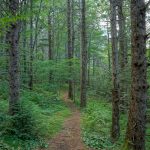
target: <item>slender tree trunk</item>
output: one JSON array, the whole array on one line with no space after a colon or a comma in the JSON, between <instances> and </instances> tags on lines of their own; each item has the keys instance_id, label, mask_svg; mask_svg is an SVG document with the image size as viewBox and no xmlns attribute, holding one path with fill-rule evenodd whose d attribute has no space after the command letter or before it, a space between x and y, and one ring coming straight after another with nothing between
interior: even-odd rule
<instances>
[{"instance_id":1,"label":"slender tree trunk","mask_svg":"<svg viewBox=\"0 0 150 150\"><path fill-rule=\"evenodd\" d=\"M26 46L27 40L26 33L27 23L25 19L23 27L23 68L24 66L23 70L24 76L23 82L25 85L26 81L26 79L27 75L26 77L27 73L27 60L26 55L27 57L26 50Z\"/></svg>"},{"instance_id":2,"label":"slender tree trunk","mask_svg":"<svg viewBox=\"0 0 150 150\"><path fill-rule=\"evenodd\" d=\"M61 40L59 39L61 39L60 36L60 32L58 31L56 35L57 42L56 49L56 60L58 60L58 62L61 58L59 51L60 47ZM60 22L58 20L57 25L58 30L60 27Z\"/></svg>"},{"instance_id":3,"label":"slender tree trunk","mask_svg":"<svg viewBox=\"0 0 150 150\"><path fill-rule=\"evenodd\" d=\"M49 47L48 55L50 61L52 58L52 21L50 12L49 11L48 20L48 41L49 46L48 49Z\"/></svg>"},{"instance_id":4,"label":"slender tree trunk","mask_svg":"<svg viewBox=\"0 0 150 150\"><path fill-rule=\"evenodd\" d=\"M120 100L119 93L119 82L118 78L119 70L118 53L118 49L117 32L117 27L116 22L117 24L116 17L116 0L110 0L111 17L111 31L112 47L112 80L113 84L112 95L112 124L111 137L113 142L115 142L119 137L120 133L119 116L119 98Z\"/></svg>"},{"instance_id":5,"label":"slender tree trunk","mask_svg":"<svg viewBox=\"0 0 150 150\"><path fill-rule=\"evenodd\" d=\"M52 0L52 5L53 9L52 14L52 26L53 24L52 29L52 45L53 55L53 59L55 59L55 52L54 54L55 50L55 25L54 27L55 23L55 4L54 0ZM57 62L57 59L56 60Z\"/></svg>"},{"instance_id":6,"label":"slender tree trunk","mask_svg":"<svg viewBox=\"0 0 150 150\"><path fill-rule=\"evenodd\" d=\"M108 49L108 62L109 72L111 72L111 61L110 58L111 60L110 51L110 38L109 27L109 23L107 19L107 35Z\"/></svg>"},{"instance_id":7,"label":"slender tree trunk","mask_svg":"<svg viewBox=\"0 0 150 150\"><path fill-rule=\"evenodd\" d=\"M125 68L127 64L127 50L125 41L126 37L125 32L125 18L123 12L123 1L125 0L120 0L118 3L118 11L119 27L119 43L120 59L120 101L121 107L119 108L124 111L126 107L125 103L128 103L124 101L126 100L125 98L125 94L124 94L126 91L126 85L125 87L126 82L125 77L126 79L125 72Z\"/></svg>"},{"instance_id":8,"label":"slender tree trunk","mask_svg":"<svg viewBox=\"0 0 150 150\"><path fill-rule=\"evenodd\" d=\"M11 22L7 30L6 37L6 41L8 45L9 49L8 51L9 53L9 81L10 91L9 108L9 113L12 115L14 115L18 109L17 104L18 106L19 100L19 54L18 47L19 41L20 23L19 21L15 21ZM9 0L8 3L8 8L12 17L16 17L18 15L19 9L19 0Z\"/></svg>"},{"instance_id":9,"label":"slender tree trunk","mask_svg":"<svg viewBox=\"0 0 150 150\"><path fill-rule=\"evenodd\" d=\"M132 51L132 73L131 94L131 99L129 111L127 128L126 137L126 147L127 149L138 150L145 150L145 135L146 115L146 109L147 91L148 87L147 80L147 70L146 49L146 39L145 14L145 5L144 0L140 0L136 1L135 0L131 0L131 25L132 33L131 37Z\"/></svg>"},{"instance_id":10,"label":"slender tree trunk","mask_svg":"<svg viewBox=\"0 0 150 150\"><path fill-rule=\"evenodd\" d=\"M74 18L75 14L74 7L75 1L73 0L71 0L71 41L72 45L71 43L72 47L72 58L74 58L75 44L75 25ZM75 98L75 82L73 78L72 81L72 90L73 88L72 96L73 101ZM73 65L72 70L74 67ZM75 63L71 64L74 65L74 64Z\"/></svg>"},{"instance_id":11,"label":"slender tree trunk","mask_svg":"<svg viewBox=\"0 0 150 150\"><path fill-rule=\"evenodd\" d=\"M31 14L30 21L30 60L29 75L29 89L32 90L33 88L33 49L34 51L33 46L33 16L32 12L33 8L33 4L32 0L30 0L30 10Z\"/></svg>"},{"instance_id":12,"label":"slender tree trunk","mask_svg":"<svg viewBox=\"0 0 150 150\"><path fill-rule=\"evenodd\" d=\"M68 36L68 53L69 67L69 72L71 77L72 71L72 64L71 60L73 57L73 52L72 45L73 47L72 42L72 14L71 14L72 12L71 7L72 3L71 0L67 0L67 22ZM68 97L73 100L73 83L72 79L69 79L68 84L69 82Z\"/></svg>"},{"instance_id":13,"label":"slender tree trunk","mask_svg":"<svg viewBox=\"0 0 150 150\"><path fill-rule=\"evenodd\" d=\"M126 37L125 32L125 17L123 11L123 1L125 0L120 0L118 3L118 11L119 27L119 41L120 57L120 64L121 68L124 68L127 63L127 52L125 38Z\"/></svg>"},{"instance_id":14,"label":"slender tree trunk","mask_svg":"<svg viewBox=\"0 0 150 150\"><path fill-rule=\"evenodd\" d=\"M74 9L74 0L71 0L71 41L72 45L71 43L72 47L72 57L74 57L74 53L75 41L75 35L74 22L74 12L75 14Z\"/></svg>"},{"instance_id":15,"label":"slender tree trunk","mask_svg":"<svg viewBox=\"0 0 150 150\"><path fill-rule=\"evenodd\" d=\"M52 60L52 41L53 43L52 38L52 23L51 12L49 12L48 19L48 42L49 46L48 49L49 47L48 52L48 59L51 60ZM52 78L52 73L50 70L49 77L49 82L51 82Z\"/></svg>"},{"instance_id":16,"label":"slender tree trunk","mask_svg":"<svg viewBox=\"0 0 150 150\"><path fill-rule=\"evenodd\" d=\"M93 76L95 76L95 57L93 53Z\"/></svg>"},{"instance_id":17,"label":"slender tree trunk","mask_svg":"<svg viewBox=\"0 0 150 150\"><path fill-rule=\"evenodd\" d=\"M88 59L88 68L87 75L88 73L87 77L88 75L87 81L87 85L90 86L90 76L91 62L91 56L90 52L91 44L91 35L90 35L88 47L88 57L87 55Z\"/></svg>"},{"instance_id":18,"label":"slender tree trunk","mask_svg":"<svg viewBox=\"0 0 150 150\"><path fill-rule=\"evenodd\" d=\"M86 97L87 89L87 42L86 27L86 8L85 4L86 6L85 0L81 0L81 57L80 55L81 59L81 89L80 98L81 102L80 103L80 107L86 107L87 95Z\"/></svg>"}]
</instances>

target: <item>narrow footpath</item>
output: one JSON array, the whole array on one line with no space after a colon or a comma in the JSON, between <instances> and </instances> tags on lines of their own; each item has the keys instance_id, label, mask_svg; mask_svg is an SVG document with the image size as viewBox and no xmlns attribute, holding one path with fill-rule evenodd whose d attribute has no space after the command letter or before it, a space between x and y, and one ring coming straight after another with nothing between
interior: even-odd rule
<instances>
[{"instance_id":1,"label":"narrow footpath","mask_svg":"<svg viewBox=\"0 0 150 150\"><path fill-rule=\"evenodd\" d=\"M66 104L70 109L72 113L72 115L65 121L63 126L63 130L59 133L49 142L49 146L48 150L92 150L88 148L87 148L82 141L81 137L80 120L80 112L77 107L76 107L72 101L67 98L67 93L65 93L63 97Z\"/></svg>"}]
</instances>

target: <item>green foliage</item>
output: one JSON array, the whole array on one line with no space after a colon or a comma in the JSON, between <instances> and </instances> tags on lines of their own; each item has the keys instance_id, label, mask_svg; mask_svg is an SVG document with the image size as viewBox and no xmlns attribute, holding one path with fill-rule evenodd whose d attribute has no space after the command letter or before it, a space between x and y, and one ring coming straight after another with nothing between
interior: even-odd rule
<instances>
[{"instance_id":1,"label":"green foliage","mask_svg":"<svg viewBox=\"0 0 150 150\"><path fill-rule=\"evenodd\" d=\"M107 137L103 137L98 134L99 133L93 133L95 132L91 133L85 131L83 134L83 140L86 144L87 145L93 148L101 150L102 149L107 149L105 148L109 149L107 148L112 149L113 147L113 146L109 138L108 140Z\"/></svg>"},{"instance_id":2,"label":"green foliage","mask_svg":"<svg viewBox=\"0 0 150 150\"><path fill-rule=\"evenodd\" d=\"M22 101L20 105L20 108L19 109L14 116L11 117L11 124L10 131L8 131L9 133L14 135L20 139L25 140L29 140L35 138L35 137L38 138L36 132L35 133L36 126L36 122L35 118L32 113L33 109L31 108L35 106L30 102L24 101Z\"/></svg>"},{"instance_id":3,"label":"green foliage","mask_svg":"<svg viewBox=\"0 0 150 150\"><path fill-rule=\"evenodd\" d=\"M83 119L82 123L83 131L83 139L85 143L91 147L98 149L105 149L107 148L112 149L112 145L113 146L110 141L110 137L108 133L110 132L111 123L110 125L111 119L111 110L109 104L105 103L107 102L99 101L101 102L94 101L90 101L84 113L83 114Z\"/></svg>"},{"instance_id":4,"label":"green foliage","mask_svg":"<svg viewBox=\"0 0 150 150\"><path fill-rule=\"evenodd\" d=\"M1 141L0 142L0 150L12 150L9 146Z\"/></svg>"},{"instance_id":5,"label":"green foliage","mask_svg":"<svg viewBox=\"0 0 150 150\"><path fill-rule=\"evenodd\" d=\"M83 113L82 120L82 134L85 144L93 148L103 150L120 150L125 148L123 144L126 130L127 122L127 116L123 114L121 114L120 119L120 125L121 131L119 140L114 144L111 143L110 133L111 125L111 105L106 101L101 100L94 101L96 100L90 100L87 107ZM149 131L150 124L147 124L146 144L146 148L149 149L150 147L150 143L149 139L150 129Z\"/></svg>"},{"instance_id":6,"label":"green foliage","mask_svg":"<svg viewBox=\"0 0 150 150\"><path fill-rule=\"evenodd\" d=\"M67 53L67 34L66 1L58 0L53 1L45 0L33 0L33 7L31 13L30 3L28 0L26 5L22 5L21 10L15 17L11 16L6 7L5 3L2 3L2 9L0 9L1 14L3 14L0 18L0 100L0 149L12 150L25 149L25 150L36 149L36 146L47 147L45 140L45 138L50 138L59 131L64 120L70 113L68 109L59 97L59 92L68 84L68 80L71 79L75 82L76 87L75 92L76 97L75 102L79 107L80 103L79 97L80 89L80 48L79 3L75 0L73 6L74 4L73 16L75 36L74 47L74 58L70 60L66 59ZM111 63L111 55L110 34L110 25L109 21L110 17L108 1L87 0L86 5L87 9L86 18L87 23L88 69L89 77L88 96L96 97L104 97L109 100L111 99L112 80L111 69L109 71L108 60L108 49L110 54L110 65ZM119 150L123 142L126 128L127 116L121 115L120 123L121 129L121 135L119 140L116 144L112 144L109 136L111 125L111 106L105 101L94 101L89 102L88 106L83 113L83 120L82 124L83 130L83 139L86 144L96 149ZM8 116L8 109L9 88L8 83L8 65L9 60L7 56L8 47L6 43L6 30L12 22L18 21L22 21L23 25L20 34L19 48L20 64L19 70L21 75L20 79L21 83L21 94L19 110L14 116ZM122 83L125 83L126 90L122 94L127 106L130 98L131 72L130 61L131 59L128 55L128 64L124 70L120 70L119 74L119 78ZM52 48L53 60L48 60L48 41L47 37L48 31L48 13L52 20L50 29L52 30L51 36L52 40L51 47ZM29 77L31 51L30 47L33 47L33 78L34 86L32 91L25 89L28 85ZM127 49L130 55L130 24L129 9L123 9L126 17ZM150 149L150 143L149 139L150 131L150 125L148 124L146 148ZM33 20L33 28L31 32L30 23L31 15ZM30 45L31 33L33 37L33 45ZM69 63L73 64L70 73ZM150 57L150 52L148 49L147 53L147 57ZM129 6L129 2L125 2L124 5ZM150 70L148 68L148 75ZM37 42L36 39L36 33L37 35ZM51 74L51 80L49 77Z\"/></svg>"},{"instance_id":7,"label":"green foliage","mask_svg":"<svg viewBox=\"0 0 150 150\"><path fill-rule=\"evenodd\" d=\"M36 82L37 84L35 86L36 90L38 88L46 88L44 89L52 92L57 93L66 85L66 84L69 79L71 79L79 83L80 72L78 71L80 66L79 64L79 60L77 59L72 59L70 60L66 59L62 59L58 61L54 60L49 60L41 61L39 60L34 62L34 77L36 77ZM70 61L73 65L72 72L70 73L68 65ZM51 73L51 80L49 80L49 77ZM41 84L41 80L42 78L42 82Z\"/></svg>"},{"instance_id":8,"label":"green foliage","mask_svg":"<svg viewBox=\"0 0 150 150\"><path fill-rule=\"evenodd\" d=\"M147 150L150 149L150 123L147 123L147 127L146 136L146 146Z\"/></svg>"},{"instance_id":9,"label":"green foliage","mask_svg":"<svg viewBox=\"0 0 150 150\"><path fill-rule=\"evenodd\" d=\"M5 100L8 98L8 82L4 80L3 82L0 78L0 99Z\"/></svg>"},{"instance_id":10,"label":"green foliage","mask_svg":"<svg viewBox=\"0 0 150 150\"><path fill-rule=\"evenodd\" d=\"M66 59L62 59L58 61L54 60L49 60L41 61L39 60L34 62L34 70L36 71L34 71L37 78L37 80L43 78L43 79L47 79L46 81L48 81L48 77L49 73L52 72L52 77L55 82L64 82L68 80L68 78L78 79L79 75L79 71L78 73L79 67L79 60L77 59L72 59L70 60ZM73 71L70 75L69 71L69 67L68 63L71 62L73 65L72 71Z\"/></svg>"},{"instance_id":11,"label":"green foliage","mask_svg":"<svg viewBox=\"0 0 150 150\"><path fill-rule=\"evenodd\" d=\"M110 125L109 122L111 119L111 110L105 108L109 107L106 103L102 102L100 104L96 101L95 101L88 103L88 106L85 111L86 115L83 121L84 122L86 123L84 125L90 130L88 131L93 131L97 132L106 133L109 129ZM107 128L100 129L105 126Z\"/></svg>"},{"instance_id":12,"label":"green foliage","mask_svg":"<svg viewBox=\"0 0 150 150\"><path fill-rule=\"evenodd\" d=\"M47 147L46 138L50 138L56 134L61 128L65 118L69 115L70 115L70 111L69 110L65 105L62 100L57 97L57 95L41 89L36 89L33 91L22 91L21 94L21 102L19 106L19 111L13 116L9 116L7 112L8 112L8 102L5 100L0 101L0 123L1 121L0 128L0 146L5 148L7 145L13 149L18 149L25 150L36 149L37 146L43 147Z\"/></svg>"},{"instance_id":13,"label":"green foliage","mask_svg":"<svg viewBox=\"0 0 150 150\"><path fill-rule=\"evenodd\" d=\"M93 96L97 97L99 96L107 98L105 99L110 99L111 95L111 90L112 86L111 79L111 75L109 71L108 71L104 68L95 67L94 70L95 70L94 73L95 71L94 75L91 75L90 78L90 85L88 89L89 89L89 93L88 91L90 97ZM94 68L92 68L91 71L93 71L92 69Z\"/></svg>"}]
</instances>

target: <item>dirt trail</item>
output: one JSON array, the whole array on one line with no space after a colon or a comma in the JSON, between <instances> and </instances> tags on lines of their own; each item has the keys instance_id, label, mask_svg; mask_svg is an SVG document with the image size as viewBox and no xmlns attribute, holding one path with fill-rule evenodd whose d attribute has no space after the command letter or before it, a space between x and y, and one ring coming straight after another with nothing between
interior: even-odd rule
<instances>
[{"instance_id":1,"label":"dirt trail","mask_svg":"<svg viewBox=\"0 0 150 150\"><path fill-rule=\"evenodd\" d=\"M59 133L50 141L48 150L91 150L88 148L86 148L82 141L81 137L80 122L80 112L77 108L73 103L72 101L67 98L67 94L65 94L63 98L64 98L64 100L67 105L71 110L72 111L72 115L65 121L63 126L63 130Z\"/></svg>"}]
</instances>

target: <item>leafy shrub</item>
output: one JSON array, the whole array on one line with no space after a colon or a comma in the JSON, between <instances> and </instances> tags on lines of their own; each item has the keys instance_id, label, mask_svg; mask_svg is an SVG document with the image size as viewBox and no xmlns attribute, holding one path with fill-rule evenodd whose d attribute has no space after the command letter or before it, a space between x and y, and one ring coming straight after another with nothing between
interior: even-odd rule
<instances>
[{"instance_id":1,"label":"leafy shrub","mask_svg":"<svg viewBox=\"0 0 150 150\"><path fill-rule=\"evenodd\" d=\"M2 136L6 134L7 134L8 130L10 129L11 123L11 116L10 116L5 113L1 112L0 115L0 136Z\"/></svg>"},{"instance_id":2,"label":"leafy shrub","mask_svg":"<svg viewBox=\"0 0 150 150\"><path fill-rule=\"evenodd\" d=\"M99 133L93 132L92 133L90 132L84 131L83 134L83 140L86 144L87 145L93 148L101 150L102 149L107 149L105 148L109 149L107 148L112 149L113 147L113 146L110 140L110 138L103 136L102 137Z\"/></svg>"},{"instance_id":3,"label":"leafy shrub","mask_svg":"<svg viewBox=\"0 0 150 150\"><path fill-rule=\"evenodd\" d=\"M84 112L83 111L82 123L83 139L85 143L86 144L95 149L106 150L120 150L123 144L126 130L127 117L126 114L121 114L120 117L120 137L118 141L115 144L111 143L110 132L112 120L111 122L111 114L112 108L110 104L105 101L101 100L102 101L96 100L98 101L92 100L94 101L89 101L88 105ZM149 147L148 144L149 144L147 139L147 144L146 142L147 147ZM147 129L147 133L149 132Z\"/></svg>"},{"instance_id":4,"label":"leafy shrub","mask_svg":"<svg viewBox=\"0 0 150 150\"><path fill-rule=\"evenodd\" d=\"M0 150L12 150L7 144L2 141L0 141Z\"/></svg>"},{"instance_id":5,"label":"leafy shrub","mask_svg":"<svg viewBox=\"0 0 150 150\"><path fill-rule=\"evenodd\" d=\"M83 114L82 120L83 134L83 141L88 145L96 149L105 149L106 147L112 149L112 145L113 146L110 141L110 137L108 133L110 132L110 128L111 124L110 125L111 119L111 110L109 104L106 104L108 103L101 101L99 102L95 101L91 101L93 102L89 102L89 103Z\"/></svg>"},{"instance_id":6,"label":"leafy shrub","mask_svg":"<svg viewBox=\"0 0 150 150\"><path fill-rule=\"evenodd\" d=\"M111 108L109 111L109 105L101 101L101 102L94 101L89 103L87 108L86 108L84 117L83 118L84 126L90 131L97 132L101 132L101 134L104 133L108 132L110 128L111 114Z\"/></svg>"},{"instance_id":7,"label":"leafy shrub","mask_svg":"<svg viewBox=\"0 0 150 150\"><path fill-rule=\"evenodd\" d=\"M5 100L8 98L8 82L4 80L1 80L1 77L0 79L0 99Z\"/></svg>"},{"instance_id":8,"label":"leafy shrub","mask_svg":"<svg viewBox=\"0 0 150 150\"><path fill-rule=\"evenodd\" d=\"M105 69L100 67L96 67L95 70L95 75L91 76L90 77L90 86L87 88L89 89L88 92L89 96L100 97L98 96L104 97L109 100L110 100L111 94L112 85L111 80L111 73L110 73Z\"/></svg>"},{"instance_id":9,"label":"leafy shrub","mask_svg":"<svg viewBox=\"0 0 150 150\"><path fill-rule=\"evenodd\" d=\"M12 135L24 140L29 139L30 139L34 136L36 136L35 133L36 122L32 112L32 103L23 101L21 101L18 111L16 112L14 116L7 115L9 114L5 112L1 112L0 115L0 123L1 121L0 128L0 135Z\"/></svg>"},{"instance_id":10,"label":"leafy shrub","mask_svg":"<svg viewBox=\"0 0 150 150\"><path fill-rule=\"evenodd\" d=\"M9 116L8 113L8 101L4 100L0 101L0 141L3 141L1 145L6 146L4 145L9 145L11 148L16 149L21 148L19 149L23 150L37 149L37 146L43 147L47 147L47 143L45 142L45 138L49 138L56 134L61 128L65 118L70 114L70 112L63 102L63 101L58 98L57 99L57 95L41 89L36 89L33 91L22 91L21 94L21 102L19 106L19 111L13 116Z\"/></svg>"},{"instance_id":11,"label":"leafy shrub","mask_svg":"<svg viewBox=\"0 0 150 150\"><path fill-rule=\"evenodd\" d=\"M23 101L22 100L19 111L13 116L12 117L11 121L12 125L11 128L11 133L19 138L23 140L32 139L32 138L37 136L35 132L36 124L36 122L32 112L32 105L33 107L32 103Z\"/></svg>"}]
</instances>

